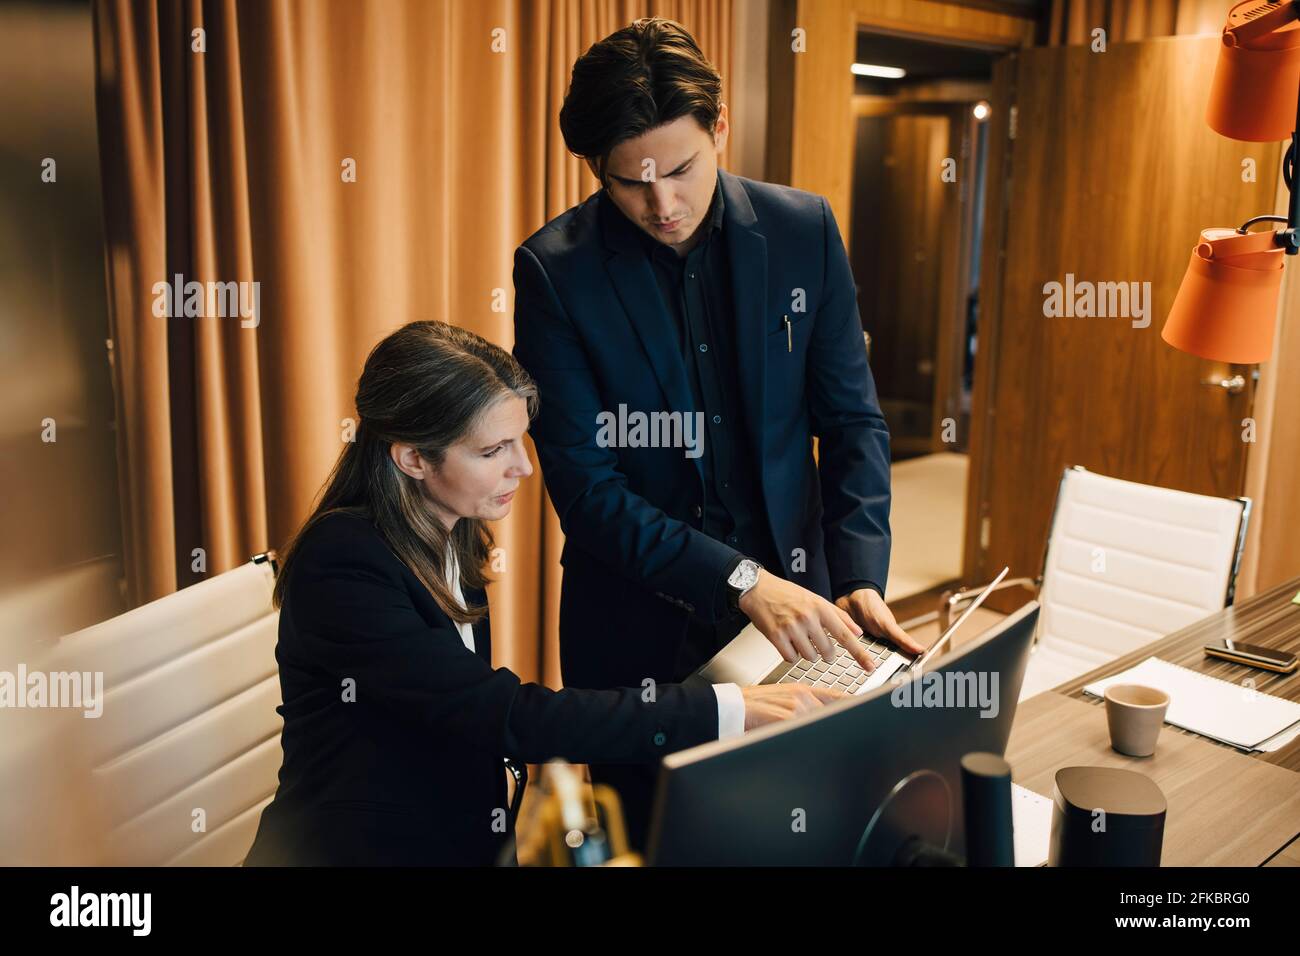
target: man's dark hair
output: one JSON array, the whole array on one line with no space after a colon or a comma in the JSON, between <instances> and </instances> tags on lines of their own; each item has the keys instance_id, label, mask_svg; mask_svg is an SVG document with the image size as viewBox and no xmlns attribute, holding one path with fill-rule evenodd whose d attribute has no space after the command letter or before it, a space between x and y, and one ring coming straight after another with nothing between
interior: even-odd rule
<instances>
[{"instance_id":1,"label":"man's dark hair","mask_svg":"<svg viewBox=\"0 0 1300 956\"><path fill-rule=\"evenodd\" d=\"M558 120L568 150L581 158L594 160L603 184L609 152L618 144L685 115L693 115L704 131L712 133L718 117L722 90L721 78L688 31L677 22L661 18L642 18L596 43L574 63L569 87Z\"/></svg>"}]
</instances>

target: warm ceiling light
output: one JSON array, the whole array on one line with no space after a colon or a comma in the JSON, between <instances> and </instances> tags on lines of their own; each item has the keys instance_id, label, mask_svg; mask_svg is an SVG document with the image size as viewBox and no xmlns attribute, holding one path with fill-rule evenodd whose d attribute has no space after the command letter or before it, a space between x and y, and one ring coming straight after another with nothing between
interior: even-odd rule
<instances>
[{"instance_id":1,"label":"warm ceiling light","mask_svg":"<svg viewBox=\"0 0 1300 956\"><path fill-rule=\"evenodd\" d=\"M900 79L906 77L906 71L901 68L870 64L854 63L851 67L851 71L854 75L890 79Z\"/></svg>"},{"instance_id":2,"label":"warm ceiling light","mask_svg":"<svg viewBox=\"0 0 1300 956\"><path fill-rule=\"evenodd\" d=\"M987 119L990 113L990 105L985 101L980 101L974 105L972 112L975 119L982 122Z\"/></svg>"}]
</instances>

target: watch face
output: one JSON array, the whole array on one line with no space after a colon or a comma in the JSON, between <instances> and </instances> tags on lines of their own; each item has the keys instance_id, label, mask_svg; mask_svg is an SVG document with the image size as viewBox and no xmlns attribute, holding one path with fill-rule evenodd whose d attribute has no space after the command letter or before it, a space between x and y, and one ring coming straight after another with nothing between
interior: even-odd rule
<instances>
[{"instance_id":1,"label":"watch face","mask_svg":"<svg viewBox=\"0 0 1300 956\"><path fill-rule=\"evenodd\" d=\"M757 564L750 560L742 560L728 579L728 584L734 589L743 591L748 589L756 583L759 568Z\"/></svg>"}]
</instances>

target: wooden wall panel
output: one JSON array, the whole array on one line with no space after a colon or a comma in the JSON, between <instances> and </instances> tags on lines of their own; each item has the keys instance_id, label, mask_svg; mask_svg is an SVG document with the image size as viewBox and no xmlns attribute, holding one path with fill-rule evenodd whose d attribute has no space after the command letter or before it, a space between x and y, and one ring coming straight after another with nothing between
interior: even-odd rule
<instances>
[{"instance_id":1,"label":"wooden wall panel","mask_svg":"<svg viewBox=\"0 0 1300 956\"><path fill-rule=\"evenodd\" d=\"M1016 138L1011 144L1010 189L1001 273L995 340L979 342L991 350L982 367L987 393L987 432L980 446L986 491L983 514L990 522L989 550L976 560L981 578L1009 563L1014 575L1038 573L1061 469L1078 464L1106 475L1226 498L1243 493L1247 446L1241 439L1241 420L1250 414L1251 390L1235 395L1200 383L1240 371L1173 350L1158 337L1201 227L1238 224L1274 202L1271 176L1280 161L1279 145L1239 143L1219 136L1203 123L1202 110L1219 43L1216 38L1177 37L1114 45L1102 56L1081 47L1032 49L1019 54ZM1135 328L1129 319L1044 315L1044 284L1072 275L1080 282L1150 282L1147 328ZM1242 182L1241 162L1253 157L1264 181Z\"/></svg>"}]
</instances>

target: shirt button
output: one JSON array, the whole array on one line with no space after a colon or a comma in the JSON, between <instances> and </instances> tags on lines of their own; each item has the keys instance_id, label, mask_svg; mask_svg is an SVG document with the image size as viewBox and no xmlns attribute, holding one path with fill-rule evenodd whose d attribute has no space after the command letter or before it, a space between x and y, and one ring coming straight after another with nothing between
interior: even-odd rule
<instances>
[{"instance_id":1,"label":"shirt button","mask_svg":"<svg viewBox=\"0 0 1300 956\"><path fill-rule=\"evenodd\" d=\"M714 424L720 424L722 420L720 415L714 415L712 419Z\"/></svg>"},{"instance_id":2,"label":"shirt button","mask_svg":"<svg viewBox=\"0 0 1300 956\"><path fill-rule=\"evenodd\" d=\"M708 344L699 344L699 351L703 353L708 351Z\"/></svg>"},{"instance_id":3,"label":"shirt button","mask_svg":"<svg viewBox=\"0 0 1300 956\"><path fill-rule=\"evenodd\" d=\"M666 736L661 732L655 734L653 741L656 746L663 746L666 741Z\"/></svg>"}]
</instances>

